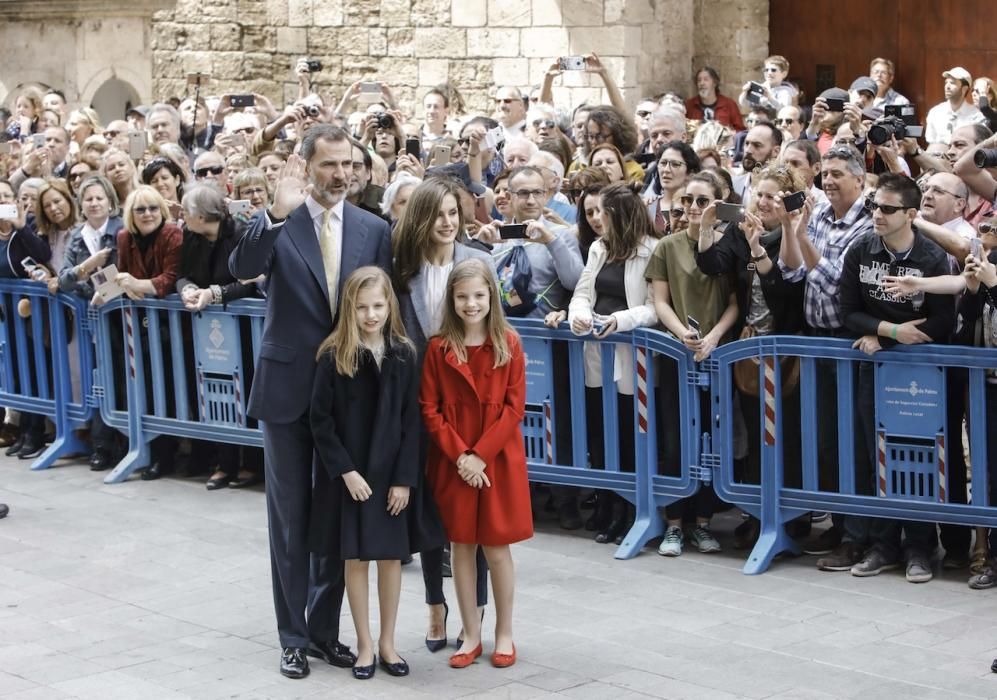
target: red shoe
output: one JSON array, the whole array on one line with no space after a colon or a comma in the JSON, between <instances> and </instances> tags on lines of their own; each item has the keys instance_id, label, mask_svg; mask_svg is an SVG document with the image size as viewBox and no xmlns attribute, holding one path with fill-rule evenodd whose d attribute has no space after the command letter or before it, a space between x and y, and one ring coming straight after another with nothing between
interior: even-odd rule
<instances>
[{"instance_id":1,"label":"red shoe","mask_svg":"<svg viewBox=\"0 0 997 700\"><path fill-rule=\"evenodd\" d=\"M513 643L512 654L507 654L498 652L494 652L491 657L491 662L494 667L499 668L504 668L512 666L516 661L516 651L515 646Z\"/></svg>"},{"instance_id":2,"label":"red shoe","mask_svg":"<svg viewBox=\"0 0 997 700\"><path fill-rule=\"evenodd\" d=\"M455 653L450 657L449 664L452 668L464 668L472 664L476 659L482 655L483 651L481 642L477 647L470 652L466 653Z\"/></svg>"}]
</instances>

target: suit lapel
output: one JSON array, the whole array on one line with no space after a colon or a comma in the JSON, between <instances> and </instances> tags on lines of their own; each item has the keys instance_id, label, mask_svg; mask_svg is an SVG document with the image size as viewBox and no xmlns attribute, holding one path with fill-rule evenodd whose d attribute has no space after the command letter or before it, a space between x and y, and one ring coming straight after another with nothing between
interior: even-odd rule
<instances>
[{"instance_id":1,"label":"suit lapel","mask_svg":"<svg viewBox=\"0 0 997 700\"><path fill-rule=\"evenodd\" d=\"M429 321L429 317L425 297L425 276L421 273L413 277L410 283L410 289L409 296L418 322L423 334L424 339L430 337L428 325Z\"/></svg>"},{"instance_id":2,"label":"suit lapel","mask_svg":"<svg viewBox=\"0 0 997 700\"><path fill-rule=\"evenodd\" d=\"M284 232L301 255L319 286L324 292L324 296L327 302L329 301L328 290L321 250L307 206L303 204L292 212L284 226Z\"/></svg>"},{"instance_id":3,"label":"suit lapel","mask_svg":"<svg viewBox=\"0 0 997 700\"><path fill-rule=\"evenodd\" d=\"M368 233L367 227L363 222L357 208L346 202L343 211L343 227L341 254L341 263L338 287L340 299L346 278L359 267L360 258L366 246L366 240Z\"/></svg>"}]
</instances>

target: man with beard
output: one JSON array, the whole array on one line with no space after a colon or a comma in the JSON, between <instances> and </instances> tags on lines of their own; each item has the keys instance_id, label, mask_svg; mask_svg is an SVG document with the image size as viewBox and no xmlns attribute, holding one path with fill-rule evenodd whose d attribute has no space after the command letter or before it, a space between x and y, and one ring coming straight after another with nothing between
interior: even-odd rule
<instances>
[{"instance_id":1,"label":"man with beard","mask_svg":"<svg viewBox=\"0 0 997 700\"><path fill-rule=\"evenodd\" d=\"M340 613L343 593L343 566L338 552L309 553L309 528L313 480L314 440L308 419L317 348L334 328L343 283L356 268L373 264L391 273L390 229L384 221L345 202L353 166L353 146L345 130L322 123L309 129L301 144L301 156L290 156L278 183L271 210L255 216L230 257L230 269L238 279L250 279L265 273L268 280L267 313L248 413L259 420L263 431L273 592L282 656L279 670L288 678L304 678L309 672L307 653L338 667L351 668L357 657L338 641Z\"/></svg>"},{"instance_id":2,"label":"man with beard","mask_svg":"<svg viewBox=\"0 0 997 700\"><path fill-rule=\"evenodd\" d=\"M347 197L349 203L388 221L382 214L380 210L380 202L383 195L384 189L371 183L372 156L368 150L356 141L352 141L353 167Z\"/></svg>"},{"instance_id":3,"label":"man with beard","mask_svg":"<svg viewBox=\"0 0 997 700\"><path fill-rule=\"evenodd\" d=\"M760 123L749 130L744 141L744 153L741 163L743 172L733 178L733 189L746 203L750 196L752 183L751 178L754 171L762 169L770 162L778 158L783 138L782 132L771 123Z\"/></svg>"},{"instance_id":4,"label":"man with beard","mask_svg":"<svg viewBox=\"0 0 997 700\"><path fill-rule=\"evenodd\" d=\"M962 67L956 67L943 73L945 101L935 106L929 111L926 119L925 140L929 143L949 143L955 130L960 127L972 124L983 124L987 121L978 108L966 99L971 90L972 80L970 73Z\"/></svg>"},{"instance_id":5,"label":"man with beard","mask_svg":"<svg viewBox=\"0 0 997 700\"><path fill-rule=\"evenodd\" d=\"M686 115L689 119L708 121L714 120L731 127L736 131L745 130L740 109L734 100L719 93L720 77L717 71L713 67L705 66L696 73L696 80L697 94L685 101Z\"/></svg>"}]
</instances>

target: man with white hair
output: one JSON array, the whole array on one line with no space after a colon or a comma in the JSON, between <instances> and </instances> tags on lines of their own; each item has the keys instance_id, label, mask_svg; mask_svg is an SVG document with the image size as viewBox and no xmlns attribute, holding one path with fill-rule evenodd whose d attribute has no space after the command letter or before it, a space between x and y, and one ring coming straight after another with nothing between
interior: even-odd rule
<instances>
[{"instance_id":1,"label":"man with white hair","mask_svg":"<svg viewBox=\"0 0 997 700\"><path fill-rule=\"evenodd\" d=\"M566 222L572 225L576 223L576 210L561 192L561 188L564 176L563 163L553 154L546 151L540 150L530 158L528 165L535 167L543 174L547 193L547 201L544 208L550 209Z\"/></svg>"},{"instance_id":2,"label":"man with white hair","mask_svg":"<svg viewBox=\"0 0 997 700\"><path fill-rule=\"evenodd\" d=\"M517 134L507 139L503 150L503 159L507 167L511 169L527 165L534 154L539 150L537 145L522 135Z\"/></svg>"},{"instance_id":3,"label":"man with white hair","mask_svg":"<svg viewBox=\"0 0 997 700\"><path fill-rule=\"evenodd\" d=\"M527 114L525 136L533 142L538 144L544 139L556 134L557 128L557 114L552 106L541 104L536 104L531 106Z\"/></svg>"},{"instance_id":4,"label":"man with white hair","mask_svg":"<svg viewBox=\"0 0 997 700\"><path fill-rule=\"evenodd\" d=\"M164 103L156 103L151 108L146 119L146 124L152 142L158 145L169 143L179 143L181 122L179 112L171 105Z\"/></svg>"},{"instance_id":5,"label":"man with white hair","mask_svg":"<svg viewBox=\"0 0 997 700\"><path fill-rule=\"evenodd\" d=\"M687 143L688 137L684 114L672 108L661 108L651 116L648 127L649 140L647 152L655 153L665 144L675 140Z\"/></svg>"}]
</instances>

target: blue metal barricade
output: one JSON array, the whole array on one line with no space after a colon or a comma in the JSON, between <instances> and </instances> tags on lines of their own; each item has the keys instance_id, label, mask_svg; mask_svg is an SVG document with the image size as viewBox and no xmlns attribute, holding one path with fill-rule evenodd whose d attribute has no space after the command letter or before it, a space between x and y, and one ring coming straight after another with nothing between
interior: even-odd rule
<instances>
[{"instance_id":1,"label":"blue metal barricade","mask_svg":"<svg viewBox=\"0 0 997 700\"><path fill-rule=\"evenodd\" d=\"M260 343L266 304L260 300L242 300L227 305L225 309L212 306L197 314L190 313L175 296L164 300L148 299L136 302L121 298L93 312L99 320L97 336L98 393L104 422L129 436L129 452L105 478L105 483L117 483L150 463L149 442L161 435L166 435L262 447L262 432L247 419L245 408L253 362ZM187 379L192 368L193 386ZM119 388L124 383L124 397Z\"/></svg>"},{"instance_id":2,"label":"blue metal barricade","mask_svg":"<svg viewBox=\"0 0 997 700\"><path fill-rule=\"evenodd\" d=\"M86 452L88 448L73 432L86 427L94 409L88 398L91 393L93 349L85 302L74 295L49 293L44 282L0 279L0 406L45 416L55 425L55 441L30 465L34 470L50 467L58 458ZM74 399L72 366L79 367L79 384Z\"/></svg>"},{"instance_id":3,"label":"blue metal barricade","mask_svg":"<svg viewBox=\"0 0 997 700\"><path fill-rule=\"evenodd\" d=\"M744 567L745 574L762 573L778 553L797 550L782 525L808 511L825 511L862 516L997 527L997 510L989 506L986 461L985 370L997 366L997 354L992 350L959 346L922 345L881 351L870 357L851 348L851 340L767 335L719 347L713 356L711 379L714 414L714 444L722 446L716 457L716 485L718 496L761 519L761 536ZM742 483L735 478L731 449L735 413L732 370L737 360L758 357L761 460L760 484ZM946 468L946 446L950 440L961 447L961 435L946 435L946 372L951 368L968 368L969 380L968 411L973 494L969 505L949 501ZM817 410L819 360L833 363L823 371L835 374L838 448L837 490L819 488L818 431L822 429ZM780 358L800 358L800 415L790 415L784 410ZM784 436L787 430L801 432L801 454L789 456L799 460L802 484L796 489L785 485ZM871 397L875 412L874 427L858 420L858 403ZM859 386L855 367L865 362ZM856 439L862 452L856 452Z\"/></svg>"}]
</instances>

